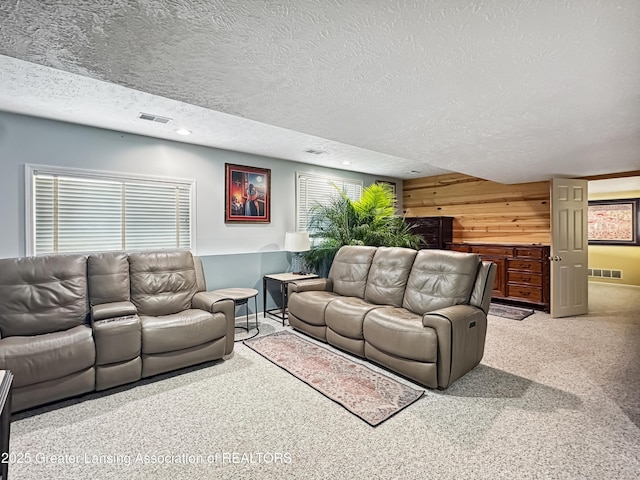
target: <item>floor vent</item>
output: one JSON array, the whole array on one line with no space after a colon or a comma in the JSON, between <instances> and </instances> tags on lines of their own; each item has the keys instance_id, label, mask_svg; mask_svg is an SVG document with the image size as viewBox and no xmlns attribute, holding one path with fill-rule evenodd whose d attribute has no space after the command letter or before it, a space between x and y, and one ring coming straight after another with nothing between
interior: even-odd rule
<instances>
[{"instance_id":1,"label":"floor vent","mask_svg":"<svg viewBox=\"0 0 640 480\"><path fill-rule=\"evenodd\" d=\"M159 123L165 124L169 123L172 119L167 117L163 117L151 114L141 112L139 116L140 119L151 121Z\"/></svg>"},{"instance_id":2,"label":"floor vent","mask_svg":"<svg viewBox=\"0 0 640 480\"><path fill-rule=\"evenodd\" d=\"M622 279L622 270L589 268L588 270L588 274L590 277L603 278L618 279Z\"/></svg>"}]
</instances>

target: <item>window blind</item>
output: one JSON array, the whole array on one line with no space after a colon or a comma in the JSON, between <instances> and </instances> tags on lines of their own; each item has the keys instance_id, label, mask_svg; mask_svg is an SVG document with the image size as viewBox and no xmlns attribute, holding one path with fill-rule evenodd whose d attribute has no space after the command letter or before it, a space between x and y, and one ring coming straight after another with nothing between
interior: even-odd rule
<instances>
[{"instance_id":1,"label":"window blind","mask_svg":"<svg viewBox=\"0 0 640 480\"><path fill-rule=\"evenodd\" d=\"M96 178L89 176L48 173L35 170L33 174L33 241L36 254L174 248L191 248L191 183L131 180L126 178Z\"/></svg>"},{"instance_id":2,"label":"window blind","mask_svg":"<svg viewBox=\"0 0 640 480\"><path fill-rule=\"evenodd\" d=\"M327 205L331 199L339 194L338 189L345 193L350 200L359 200L362 194L363 185L361 180L339 178L301 172L297 173L296 190L296 226L299 231L307 231L310 217L310 212L314 205L319 204Z\"/></svg>"}]
</instances>

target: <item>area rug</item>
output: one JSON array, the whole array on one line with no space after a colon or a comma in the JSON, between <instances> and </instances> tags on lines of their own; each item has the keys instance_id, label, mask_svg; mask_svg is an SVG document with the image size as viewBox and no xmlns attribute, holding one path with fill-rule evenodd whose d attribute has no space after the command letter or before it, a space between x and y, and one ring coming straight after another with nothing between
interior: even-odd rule
<instances>
[{"instance_id":1,"label":"area rug","mask_svg":"<svg viewBox=\"0 0 640 480\"><path fill-rule=\"evenodd\" d=\"M522 320L533 314L535 310L523 308L499 304L491 303L488 314L492 315L515 320Z\"/></svg>"},{"instance_id":2,"label":"area rug","mask_svg":"<svg viewBox=\"0 0 640 480\"><path fill-rule=\"evenodd\" d=\"M372 426L377 426L417 400L423 395L424 391L411 388L381 373L377 372L346 357L316 344L288 331L283 331L245 341L247 346L345 408Z\"/></svg>"}]
</instances>

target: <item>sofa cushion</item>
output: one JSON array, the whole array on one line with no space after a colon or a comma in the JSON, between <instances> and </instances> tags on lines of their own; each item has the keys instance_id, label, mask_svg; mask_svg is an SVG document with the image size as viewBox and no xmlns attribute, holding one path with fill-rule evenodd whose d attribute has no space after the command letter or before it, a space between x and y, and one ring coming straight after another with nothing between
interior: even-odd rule
<instances>
[{"instance_id":1,"label":"sofa cushion","mask_svg":"<svg viewBox=\"0 0 640 480\"><path fill-rule=\"evenodd\" d=\"M364 298L367 279L372 260L376 251L376 247L362 246L342 246L336 255L329 272L328 276L333 282L333 291L339 295Z\"/></svg>"},{"instance_id":2,"label":"sofa cushion","mask_svg":"<svg viewBox=\"0 0 640 480\"><path fill-rule=\"evenodd\" d=\"M363 322L366 314L375 308L379 308L381 306L369 303L357 297L340 297L329 303L326 309L325 316L326 325L334 332L346 337L354 339L363 339Z\"/></svg>"},{"instance_id":3,"label":"sofa cushion","mask_svg":"<svg viewBox=\"0 0 640 480\"><path fill-rule=\"evenodd\" d=\"M393 307L384 307L373 310L366 315L363 326L365 341L380 350L396 357L423 362L436 362L438 349L437 342L437 335L434 329L423 326L421 316L403 308Z\"/></svg>"},{"instance_id":4,"label":"sofa cushion","mask_svg":"<svg viewBox=\"0 0 640 480\"><path fill-rule=\"evenodd\" d=\"M425 313L449 306L469 303L481 261L479 256L475 254L440 250L421 250L417 254L410 273L403 301L403 307L421 315Z\"/></svg>"},{"instance_id":5,"label":"sofa cushion","mask_svg":"<svg viewBox=\"0 0 640 480\"><path fill-rule=\"evenodd\" d=\"M129 254L131 293L131 300L136 306L140 315L161 316L177 313L191 308L191 300L198 291L194 264L192 254L187 251L175 251L171 252L141 252Z\"/></svg>"},{"instance_id":6,"label":"sofa cushion","mask_svg":"<svg viewBox=\"0 0 640 480\"><path fill-rule=\"evenodd\" d=\"M319 326L325 326L325 312L329 303L341 297L335 293L324 291L307 291L303 292L297 292L288 299L288 309L294 316L308 324Z\"/></svg>"},{"instance_id":7,"label":"sofa cushion","mask_svg":"<svg viewBox=\"0 0 640 480\"><path fill-rule=\"evenodd\" d=\"M226 336L226 319L223 313L211 313L201 310L189 309L179 313L163 316L140 316L142 331L142 354L153 354L169 352L185 349L204 344Z\"/></svg>"},{"instance_id":8,"label":"sofa cushion","mask_svg":"<svg viewBox=\"0 0 640 480\"><path fill-rule=\"evenodd\" d=\"M365 293L365 300L375 304L396 306L401 307L407 282L417 251L412 249L397 247L379 247L376 252L374 257L368 274Z\"/></svg>"},{"instance_id":9,"label":"sofa cushion","mask_svg":"<svg viewBox=\"0 0 640 480\"><path fill-rule=\"evenodd\" d=\"M32 336L14 336L0 340L0 368L10 370L15 377L14 382L14 387L19 387L61 378L87 369L93 366L95 362L95 348L91 328L82 324L66 331L57 332Z\"/></svg>"},{"instance_id":10,"label":"sofa cushion","mask_svg":"<svg viewBox=\"0 0 640 480\"><path fill-rule=\"evenodd\" d=\"M86 257L82 255L53 255L48 256L0 259L0 330L2 337L37 335L66 330L85 323L88 313L86 270L87 268Z\"/></svg>"},{"instance_id":11,"label":"sofa cushion","mask_svg":"<svg viewBox=\"0 0 640 480\"><path fill-rule=\"evenodd\" d=\"M89 294L89 300L91 306L110 303L130 301L129 263L127 254L123 252L109 252L105 253L93 254L88 257L87 263Z\"/></svg>"}]
</instances>

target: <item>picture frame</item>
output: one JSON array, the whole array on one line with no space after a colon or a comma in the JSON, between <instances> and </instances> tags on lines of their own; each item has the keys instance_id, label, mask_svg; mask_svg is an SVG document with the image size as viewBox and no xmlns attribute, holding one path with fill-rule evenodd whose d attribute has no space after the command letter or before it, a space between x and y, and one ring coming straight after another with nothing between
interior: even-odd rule
<instances>
[{"instance_id":1,"label":"picture frame","mask_svg":"<svg viewBox=\"0 0 640 480\"><path fill-rule=\"evenodd\" d=\"M640 246L640 224L639 220L640 210L640 199L630 199L588 201L588 245L621 245Z\"/></svg>"},{"instance_id":2,"label":"picture frame","mask_svg":"<svg viewBox=\"0 0 640 480\"><path fill-rule=\"evenodd\" d=\"M397 200L397 190L396 183L384 180L379 179L375 181L375 183L384 184L388 185L390 187L393 194L395 198L394 206L397 210L398 201Z\"/></svg>"},{"instance_id":3,"label":"picture frame","mask_svg":"<svg viewBox=\"0 0 640 480\"><path fill-rule=\"evenodd\" d=\"M271 170L268 169L225 163L225 223L270 223L270 203L271 198L270 187Z\"/></svg>"},{"instance_id":4,"label":"picture frame","mask_svg":"<svg viewBox=\"0 0 640 480\"><path fill-rule=\"evenodd\" d=\"M386 184L390 186L392 191L394 195L397 195L396 190L396 183L384 180L376 180L375 183Z\"/></svg>"}]
</instances>

